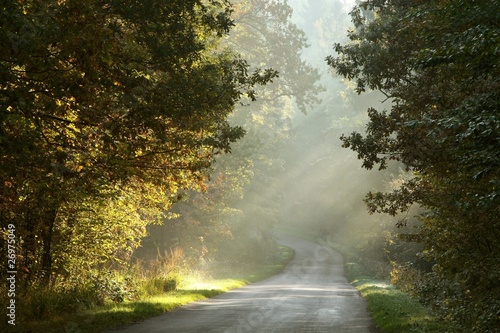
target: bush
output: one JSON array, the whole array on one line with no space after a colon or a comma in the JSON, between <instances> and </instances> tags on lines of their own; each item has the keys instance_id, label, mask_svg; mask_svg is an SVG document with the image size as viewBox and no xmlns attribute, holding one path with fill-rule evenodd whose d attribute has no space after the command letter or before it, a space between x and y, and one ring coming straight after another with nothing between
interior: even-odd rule
<instances>
[{"instance_id":1,"label":"bush","mask_svg":"<svg viewBox=\"0 0 500 333\"><path fill-rule=\"evenodd\" d=\"M139 297L139 292L137 286L137 284L133 278L122 273L108 271L103 274L94 274L92 281L92 286L97 295L97 304L101 305L108 301L119 303L128 300L132 300Z\"/></svg>"},{"instance_id":2,"label":"bush","mask_svg":"<svg viewBox=\"0 0 500 333\"><path fill-rule=\"evenodd\" d=\"M418 294L419 290L422 289L423 285L425 282L421 272L413 267L411 263L401 264L394 262L392 262L393 268L390 274L391 279L390 280L391 284L395 285L399 289L409 294L415 298Z\"/></svg>"},{"instance_id":3,"label":"bush","mask_svg":"<svg viewBox=\"0 0 500 333\"><path fill-rule=\"evenodd\" d=\"M159 276L147 279L143 281L142 290L143 293L150 296L156 295L167 292L177 290L181 282L181 277L177 274L170 274L167 276Z\"/></svg>"},{"instance_id":4,"label":"bush","mask_svg":"<svg viewBox=\"0 0 500 333\"><path fill-rule=\"evenodd\" d=\"M73 314L91 308L100 302L100 297L96 289L90 284L69 287L69 284L60 284L51 287L31 286L24 290L19 290L18 295L19 299L22 300L22 306L17 307L16 316L16 326L20 332L27 331L23 329L24 326L34 322L50 320L56 318L69 314ZM7 321L3 321L0 325L0 332L6 332L10 330L5 325ZM6 293L1 294L6 296Z\"/></svg>"}]
</instances>

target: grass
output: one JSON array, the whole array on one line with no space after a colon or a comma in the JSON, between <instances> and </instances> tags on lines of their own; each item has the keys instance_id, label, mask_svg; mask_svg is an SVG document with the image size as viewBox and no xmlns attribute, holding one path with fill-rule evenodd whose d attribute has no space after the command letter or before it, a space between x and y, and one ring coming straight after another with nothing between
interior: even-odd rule
<instances>
[{"instance_id":1,"label":"grass","mask_svg":"<svg viewBox=\"0 0 500 333\"><path fill-rule=\"evenodd\" d=\"M345 261L344 267L346 277L354 287L358 290L360 294L367 302L369 311L374 322L380 333L437 333L452 332L451 326L442 320L437 316L433 315L432 311L410 295L398 289L387 280L371 276L369 272L374 272L373 267L365 267L369 265L373 266L376 263L362 259L357 251L347 245L343 245L335 243L327 243L319 241L325 245L329 246L342 253Z\"/></svg>"},{"instance_id":2,"label":"grass","mask_svg":"<svg viewBox=\"0 0 500 333\"><path fill-rule=\"evenodd\" d=\"M45 321L24 323L23 328L16 327L12 332L33 332L56 333L60 332L71 333L91 333L100 332L129 325L172 310L183 305L215 296L232 289L241 287L247 284L264 279L280 272L284 267L294 256L293 249L281 246L272 263L261 266L247 267L239 272L237 276L218 276L213 279L201 279L187 278L180 289L135 301L128 301L120 303L112 303L86 310L82 310L70 315L59 316L55 315Z\"/></svg>"},{"instance_id":3,"label":"grass","mask_svg":"<svg viewBox=\"0 0 500 333\"><path fill-rule=\"evenodd\" d=\"M430 312L427 308L409 295L399 290L385 281L366 278L359 278L351 282L366 300L368 304L368 308L376 325L382 333L401 333L405 332L418 333L435 333L447 331L447 326Z\"/></svg>"}]
</instances>

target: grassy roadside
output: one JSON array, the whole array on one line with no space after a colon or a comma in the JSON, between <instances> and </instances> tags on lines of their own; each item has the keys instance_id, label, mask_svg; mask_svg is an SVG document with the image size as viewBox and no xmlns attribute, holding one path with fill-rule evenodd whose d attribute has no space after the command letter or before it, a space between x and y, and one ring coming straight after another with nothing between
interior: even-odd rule
<instances>
[{"instance_id":1,"label":"grassy roadside","mask_svg":"<svg viewBox=\"0 0 500 333\"><path fill-rule=\"evenodd\" d=\"M368 260L362 260L362 253L351 247L333 242L320 239L317 241L324 246L328 246L341 253L344 259L345 276L352 285L358 290L360 294L367 302L369 311L374 322L380 333L437 333L452 332L451 327L437 316L433 315L432 311L410 295L398 289L387 280L371 276L369 272L374 272L373 266L378 264Z\"/></svg>"},{"instance_id":2,"label":"grassy roadside","mask_svg":"<svg viewBox=\"0 0 500 333\"><path fill-rule=\"evenodd\" d=\"M410 295L398 289L387 280L370 277L366 275L367 268L359 264L349 260L349 255L343 253L345 259L345 275L352 285L358 290L360 294L368 302L368 309L377 327L381 333L437 333L450 332L451 328L443 321L438 317L433 315L431 310L423 305Z\"/></svg>"},{"instance_id":3,"label":"grassy roadside","mask_svg":"<svg viewBox=\"0 0 500 333\"><path fill-rule=\"evenodd\" d=\"M59 332L72 333L93 333L129 325L147 318L155 316L192 302L212 297L241 286L264 279L280 272L284 267L294 256L293 250L280 245L278 253L274 257L274 261L265 266L249 267L239 272L237 276L221 276L208 280L201 280L187 279L183 286L177 290L135 301L119 303L112 303L102 306L80 311L74 314L62 316L55 316L46 321L27 323L24 328L12 332L34 332L55 333Z\"/></svg>"},{"instance_id":4,"label":"grassy roadside","mask_svg":"<svg viewBox=\"0 0 500 333\"><path fill-rule=\"evenodd\" d=\"M377 328L383 333L401 333L405 332L420 333L432 333L445 332L449 331L447 326L430 312L426 307L410 296L394 287L386 281L357 276L359 277L349 280L367 301L369 310Z\"/></svg>"}]
</instances>

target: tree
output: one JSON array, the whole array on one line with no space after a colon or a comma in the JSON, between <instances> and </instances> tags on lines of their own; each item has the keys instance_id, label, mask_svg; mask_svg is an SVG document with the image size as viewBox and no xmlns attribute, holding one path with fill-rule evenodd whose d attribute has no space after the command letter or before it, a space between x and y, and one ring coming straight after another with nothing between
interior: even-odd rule
<instances>
[{"instance_id":1,"label":"tree","mask_svg":"<svg viewBox=\"0 0 500 333\"><path fill-rule=\"evenodd\" d=\"M370 169L377 165L382 169L386 168L389 160L402 161L415 175L392 193L369 193L366 200L371 212L385 212L393 215L406 210L415 202L427 210L420 218L422 225L419 233L408 238L424 242L426 248L422 253L435 265L433 274L443 293L431 295L435 302L465 332L492 332L498 327L499 291L495 286L499 276L499 190L498 183L500 162L499 143L499 51L498 1L393 1L361 1L351 14L356 28L349 33L351 43L334 45L337 56L329 56L326 61L341 75L356 82L358 94L370 89L381 91L390 103L389 111L368 110L370 119L365 136L357 133L342 137L343 145L357 151L364 167ZM363 10L374 14L371 20L364 16Z\"/></svg>"},{"instance_id":2,"label":"tree","mask_svg":"<svg viewBox=\"0 0 500 333\"><path fill-rule=\"evenodd\" d=\"M269 105L278 103L284 97L293 99L300 110L306 112L307 107L313 105L318 102L317 94L324 90L318 83L319 77L317 70L308 64L301 56L304 49L308 47L307 40L303 31L295 24L291 20L293 10L286 1L238 0L235 4L235 27L231 32L227 41L229 45L243 55L246 59L252 63L276 69L280 74L280 79L265 87L260 95L260 102Z\"/></svg>"},{"instance_id":3,"label":"tree","mask_svg":"<svg viewBox=\"0 0 500 333\"><path fill-rule=\"evenodd\" d=\"M231 118L232 124L241 124L247 131L247 135L238 144L239 150L235 155L223 157L218 172L230 174L237 170L243 180L251 173L249 181L243 187L243 200L236 201L230 206L240 214L232 218L232 235L235 241L223 244L227 253L238 254L241 261L246 262L265 259L269 252L271 230L275 225L279 217L279 208L283 202L283 187L280 183L283 173L287 172L287 166L284 158L286 145L291 143L292 119L298 111L305 113L319 102L319 95L324 89L319 82L320 77L317 69L305 60L303 55L308 46L305 34L294 22L292 18L293 9L287 1L240 0L235 2L235 28L231 32L226 42L252 63L276 69L280 76L271 83L256 89L260 97L257 102L252 104L252 113L247 112L247 107L243 106L239 107ZM239 165L248 165L247 170L241 170Z\"/></svg>"},{"instance_id":4,"label":"tree","mask_svg":"<svg viewBox=\"0 0 500 333\"><path fill-rule=\"evenodd\" d=\"M0 58L0 163L2 230L10 224L16 225L19 264L25 269L28 284L39 280L46 284L57 274L69 275L68 268L80 260L92 266L113 259L120 259L117 253L137 246L146 224L156 222L177 198L177 190L184 188L200 189L215 155L230 151L230 144L244 135L244 129L230 125L226 119L241 96L245 94L255 97L252 86L267 82L277 74L271 70L249 72L247 62L220 46L219 41L232 28L231 7L227 1L129 1L125 0L76 2L71 0L55 2L33 1L3 3L0 18L0 40L3 52ZM94 236L95 252L82 252L80 246L89 243Z\"/></svg>"},{"instance_id":5,"label":"tree","mask_svg":"<svg viewBox=\"0 0 500 333\"><path fill-rule=\"evenodd\" d=\"M303 32L291 22L292 8L284 1L234 1L234 27L223 41L224 45L229 46L254 65L274 68L280 75L264 86L255 88L258 99L250 104L244 98L229 119L230 123L242 126L246 132L246 136L234 144L231 154L219 155L203 192L188 191L186 200L175 205L172 209L180 216L161 226L149 226L150 236L145 239L144 247L135 254L143 257L146 252L166 249L180 245L187 254L196 259L200 256L200 236L207 251L204 260L216 262L236 261L242 263L260 260L267 256L265 244L276 219L279 194L275 193L269 194L278 176L284 172L284 161L281 154L284 142L290 140L291 120L296 108L304 111L317 100L317 95L322 89L317 82L319 77L316 69L302 60L301 53L307 45ZM258 256L255 249L261 250Z\"/></svg>"}]
</instances>

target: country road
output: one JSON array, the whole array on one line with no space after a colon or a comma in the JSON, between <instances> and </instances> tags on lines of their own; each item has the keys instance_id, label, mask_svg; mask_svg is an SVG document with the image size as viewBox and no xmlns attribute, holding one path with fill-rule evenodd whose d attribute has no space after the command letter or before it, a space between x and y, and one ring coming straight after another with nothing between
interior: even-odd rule
<instances>
[{"instance_id":1,"label":"country road","mask_svg":"<svg viewBox=\"0 0 500 333\"><path fill-rule=\"evenodd\" d=\"M343 333L349 332L370 333L376 332L367 312L365 302L343 276L343 268L342 257L337 252L305 240L281 236L281 242L297 251L295 257L282 273L261 282L252 284L206 300L193 303L170 312L120 330L109 331L115 333L151 333L224 332L229 333L252 332L280 332L287 333L320 332Z\"/></svg>"}]
</instances>

